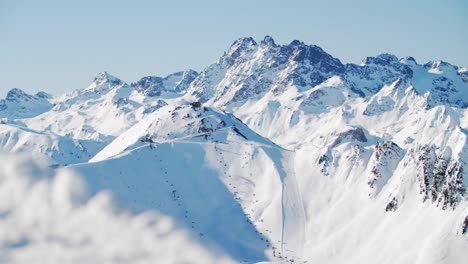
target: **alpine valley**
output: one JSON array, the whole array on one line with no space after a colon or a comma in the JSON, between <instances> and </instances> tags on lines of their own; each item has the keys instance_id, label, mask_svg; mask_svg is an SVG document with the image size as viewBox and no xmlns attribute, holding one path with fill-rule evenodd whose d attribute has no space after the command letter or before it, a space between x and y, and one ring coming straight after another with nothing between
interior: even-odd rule
<instances>
[{"instance_id":1,"label":"alpine valley","mask_svg":"<svg viewBox=\"0 0 468 264\"><path fill-rule=\"evenodd\" d=\"M52 96L44 92L30 95L19 89L12 89L0 103L0 148L5 153L0 158L0 262L5 263L31 263L41 257L47 263L389 263L468 263L468 70L441 60L420 64L410 57L400 59L390 53L364 58L361 64L345 64L319 47L295 40L286 45L279 45L268 35L261 41L248 38L237 39L219 59L199 73L192 70L178 72L165 77L147 76L133 83L124 81L106 72L99 73L88 87L60 96Z\"/></svg>"}]
</instances>

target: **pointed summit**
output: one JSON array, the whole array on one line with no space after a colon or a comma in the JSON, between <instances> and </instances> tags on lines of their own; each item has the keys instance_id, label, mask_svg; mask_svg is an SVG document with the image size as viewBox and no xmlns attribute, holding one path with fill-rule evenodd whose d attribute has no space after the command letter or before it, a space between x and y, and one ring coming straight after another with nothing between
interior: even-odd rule
<instances>
[{"instance_id":1,"label":"pointed summit","mask_svg":"<svg viewBox=\"0 0 468 264\"><path fill-rule=\"evenodd\" d=\"M274 40L271 36L267 35L265 36L263 41L261 41L261 44L264 45L272 47L276 47L277 46Z\"/></svg>"},{"instance_id":2,"label":"pointed summit","mask_svg":"<svg viewBox=\"0 0 468 264\"><path fill-rule=\"evenodd\" d=\"M292 47L298 46L300 46L304 45L304 43L298 40L294 40L288 45Z\"/></svg>"},{"instance_id":3,"label":"pointed summit","mask_svg":"<svg viewBox=\"0 0 468 264\"><path fill-rule=\"evenodd\" d=\"M41 92L37 92L35 96L41 98L46 99L50 99L54 97L50 94L43 91L39 91Z\"/></svg>"},{"instance_id":4,"label":"pointed summit","mask_svg":"<svg viewBox=\"0 0 468 264\"><path fill-rule=\"evenodd\" d=\"M412 66L417 65L417 62L413 57L410 56L400 59L400 62L404 64Z\"/></svg>"},{"instance_id":5,"label":"pointed summit","mask_svg":"<svg viewBox=\"0 0 468 264\"><path fill-rule=\"evenodd\" d=\"M98 73L91 84L87 87L82 90L86 92L92 91L97 92L106 90L112 87L118 86L124 84L124 82L118 78L112 75L105 71L101 71L103 72Z\"/></svg>"},{"instance_id":6,"label":"pointed summit","mask_svg":"<svg viewBox=\"0 0 468 264\"><path fill-rule=\"evenodd\" d=\"M243 37L245 38L240 38L233 43L230 48L228 52L228 55L231 56L240 52L251 48L255 46L257 46L257 44L253 38L251 37Z\"/></svg>"},{"instance_id":7,"label":"pointed summit","mask_svg":"<svg viewBox=\"0 0 468 264\"><path fill-rule=\"evenodd\" d=\"M224 60L227 65L232 66L238 57L239 57L245 52L249 50L253 50L254 48L258 46L258 45L252 37L243 37L245 38L240 38L233 43L230 48L228 52L224 55L222 59Z\"/></svg>"},{"instance_id":8,"label":"pointed summit","mask_svg":"<svg viewBox=\"0 0 468 264\"><path fill-rule=\"evenodd\" d=\"M18 88L13 88L8 92L5 100L0 100L0 118L4 117L13 118L28 118L33 117L48 111L53 107L53 104L48 101L48 98L44 98L36 95L36 96L28 94L22 90Z\"/></svg>"},{"instance_id":9,"label":"pointed summit","mask_svg":"<svg viewBox=\"0 0 468 264\"><path fill-rule=\"evenodd\" d=\"M241 47L256 46L257 44L255 40L251 37L244 37L236 40L231 46L231 48L236 47L234 48Z\"/></svg>"},{"instance_id":10,"label":"pointed summit","mask_svg":"<svg viewBox=\"0 0 468 264\"><path fill-rule=\"evenodd\" d=\"M122 83L122 81L121 80L105 71L103 71L99 73L98 74L94 79L94 84L95 82L98 86L99 85L106 83L110 83L112 85L117 85Z\"/></svg>"},{"instance_id":11,"label":"pointed summit","mask_svg":"<svg viewBox=\"0 0 468 264\"><path fill-rule=\"evenodd\" d=\"M400 63L400 61L395 55L387 53L382 53L374 57L366 57L363 61L362 63L364 64L368 64L387 65L396 63Z\"/></svg>"},{"instance_id":12,"label":"pointed summit","mask_svg":"<svg viewBox=\"0 0 468 264\"><path fill-rule=\"evenodd\" d=\"M32 97L26 93L22 90L18 88L13 88L7 93L6 100L9 101L17 101L22 98L23 98Z\"/></svg>"},{"instance_id":13,"label":"pointed summit","mask_svg":"<svg viewBox=\"0 0 468 264\"><path fill-rule=\"evenodd\" d=\"M183 72L184 76L198 76L199 73L197 71L190 69L188 70L187 70Z\"/></svg>"}]
</instances>

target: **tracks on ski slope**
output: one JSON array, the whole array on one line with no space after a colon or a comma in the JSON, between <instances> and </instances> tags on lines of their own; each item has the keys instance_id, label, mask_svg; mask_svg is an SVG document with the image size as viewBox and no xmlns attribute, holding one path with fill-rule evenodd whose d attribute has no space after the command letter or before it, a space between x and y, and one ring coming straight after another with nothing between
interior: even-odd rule
<instances>
[{"instance_id":1,"label":"tracks on ski slope","mask_svg":"<svg viewBox=\"0 0 468 264\"><path fill-rule=\"evenodd\" d=\"M294 153L285 152L281 153L276 149L264 148L264 150L274 163L280 176L282 185L282 190L281 205L282 217L281 244L280 242L281 256L287 261L293 259L300 261L302 260L302 248L304 244L305 220L305 213L301 195L298 188L293 160Z\"/></svg>"}]
</instances>

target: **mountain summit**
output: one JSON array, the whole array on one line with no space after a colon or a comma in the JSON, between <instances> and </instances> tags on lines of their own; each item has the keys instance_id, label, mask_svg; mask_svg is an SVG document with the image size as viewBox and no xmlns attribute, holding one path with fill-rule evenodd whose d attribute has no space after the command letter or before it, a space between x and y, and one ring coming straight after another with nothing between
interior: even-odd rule
<instances>
[{"instance_id":1,"label":"mountain summit","mask_svg":"<svg viewBox=\"0 0 468 264\"><path fill-rule=\"evenodd\" d=\"M242 38L235 41L229 49L217 63L211 65L201 73L189 88L189 92L196 98L202 101L214 100L223 105L227 105L252 98L259 98L268 93L277 96L289 90L302 92L314 88L334 76L339 77L352 96L369 97L375 95L385 85L389 85L398 80L404 81L415 88L421 94L428 92L428 107L433 107L435 102L449 104L466 108L468 101L467 95L468 85L466 79L466 69L453 66L447 63L439 63L440 67L445 67L445 73L434 64L418 65L415 60L399 60L396 56L389 54L381 54L375 57L366 57L361 65L351 64L343 65L339 59L335 58L316 45L307 45L300 41L296 40L287 45L276 45L272 37L267 36L259 45L251 38ZM431 79L431 84L426 84L419 81Z\"/></svg>"}]
</instances>

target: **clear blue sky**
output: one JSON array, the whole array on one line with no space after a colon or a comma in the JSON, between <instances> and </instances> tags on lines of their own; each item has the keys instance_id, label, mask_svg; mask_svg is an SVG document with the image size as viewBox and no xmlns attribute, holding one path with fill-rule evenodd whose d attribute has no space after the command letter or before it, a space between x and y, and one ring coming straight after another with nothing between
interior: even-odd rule
<instances>
[{"instance_id":1,"label":"clear blue sky","mask_svg":"<svg viewBox=\"0 0 468 264\"><path fill-rule=\"evenodd\" d=\"M273 36L277 43L286 44L295 39L318 45L343 62L359 62L365 57L388 51L400 57L412 55L421 63L436 59L442 59L468 68L468 0L394 0L390 1L366 0L321 1L303 0L249 0L147 1L137 0L127 1L111 0L107 1L87 0L72 1L34 0L0 0L0 96L4 97L9 88L17 87L33 93L42 90L57 94L87 86L98 72L105 70L130 83L145 75L164 75L189 68L199 71L217 59L238 37L251 36L258 40L268 34Z\"/></svg>"}]
</instances>

